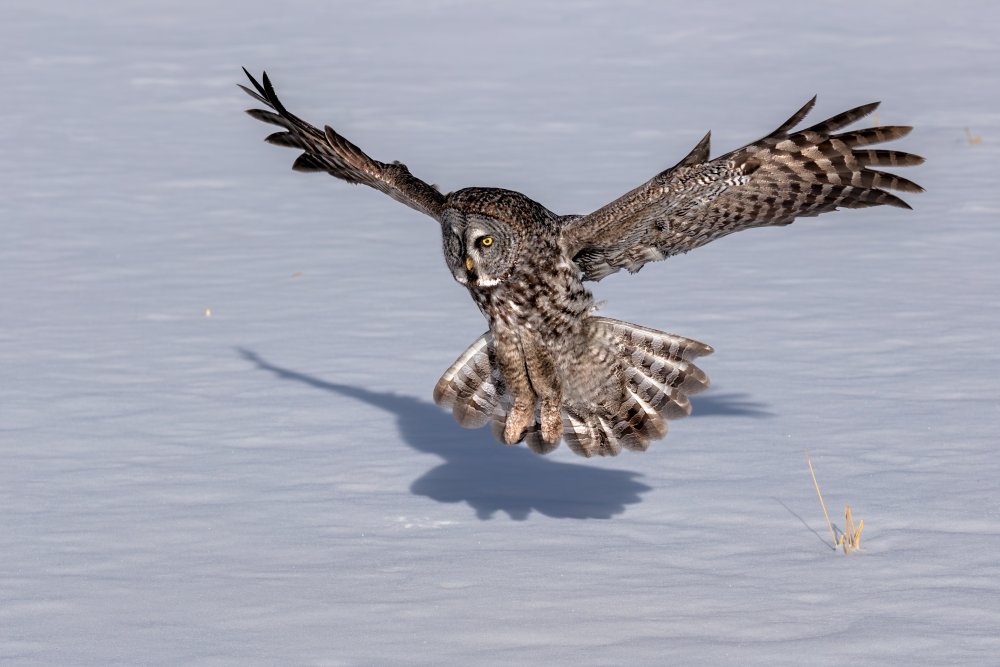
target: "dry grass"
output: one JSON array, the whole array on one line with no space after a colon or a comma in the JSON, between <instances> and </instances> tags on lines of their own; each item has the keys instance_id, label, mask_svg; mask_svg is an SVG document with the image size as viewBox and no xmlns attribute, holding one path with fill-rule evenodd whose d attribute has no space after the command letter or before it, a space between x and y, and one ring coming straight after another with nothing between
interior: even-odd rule
<instances>
[{"instance_id":1,"label":"dry grass","mask_svg":"<svg viewBox=\"0 0 1000 667\"><path fill-rule=\"evenodd\" d=\"M859 549L864 525L863 519L855 526L850 505L845 505L845 530L839 533L830 520L811 460L806 451L807 461L814 485L826 520L835 545L834 549L841 546L845 554L849 554Z\"/></svg>"},{"instance_id":2,"label":"dry grass","mask_svg":"<svg viewBox=\"0 0 1000 667\"><path fill-rule=\"evenodd\" d=\"M965 133L966 139L969 145L978 145L982 143L982 139L981 135L973 134L969 128L965 128Z\"/></svg>"}]
</instances>

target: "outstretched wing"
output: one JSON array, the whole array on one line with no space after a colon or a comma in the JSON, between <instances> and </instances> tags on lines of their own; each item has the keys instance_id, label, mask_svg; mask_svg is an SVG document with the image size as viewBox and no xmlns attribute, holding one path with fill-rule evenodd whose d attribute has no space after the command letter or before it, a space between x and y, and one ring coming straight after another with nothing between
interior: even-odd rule
<instances>
[{"instance_id":1,"label":"outstretched wing","mask_svg":"<svg viewBox=\"0 0 1000 667\"><path fill-rule=\"evenodd\" d=\"M445 197L432 186L413 176L405 165L397 161L389 164L373 160L359 148L328 126L322 131L287 111L278 98L266 73L262 76L263 86L244 68L246 74L256 91L240 84L246 93L273 110L251 109L246 112L258 120L281 127L286 131L273 133L265 139L268 143L296 148L304 151L293 164L293 169L308 172L324 172L351 183L361 183L379 190L412 208L436 218L440 217Z\"/></svg>"},{"instance_id":2,"label":"outstretched wing","mask_svg":"<svg viewBox=\"0 0 1000 667\"><path fill-rule=\"evenodd\" d=\"M885 189L920 193L923 188L908 180L870 168L878 166L911 166L923 163L922 157L897 151L864 149L860 147L904 137L912 127L888 126L832 134L869 114L879 106L877 102L846 111L804 130L791 131L815 105L815 97L764 139L709 161L709 134L704 137L685 159L639 187L589 215L565 217L562 236L564 246L588 280L598 280L621 269L637 272L644 264L690 250L735 231L754 227L788 224L800 216L813 216L840 208L859 208L885 204L910 209L905 202Z\"/></svg>"}]
</instances>

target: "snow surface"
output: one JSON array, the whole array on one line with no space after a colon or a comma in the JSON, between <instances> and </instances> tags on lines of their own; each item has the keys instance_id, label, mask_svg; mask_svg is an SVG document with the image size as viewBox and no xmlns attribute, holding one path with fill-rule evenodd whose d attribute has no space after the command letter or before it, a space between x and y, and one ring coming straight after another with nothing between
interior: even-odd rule
<instances>
[{"instance_id":1,"label":"snow surface","mask_svg":"<svg viewBox=\"0 0 1000 667\"><path fill-rule=\"evenodd\" d=\"M1000 653L1000 350L1000 226L997 4L988 2L690 3L238 2L6 2L0 28L5 57L0 136L0 663L5 665L492 664L997 664ZM250 101L235 87L243 67L268 70L291 109L316 123L329 122L380 160L400 159L445 190L480 184L518 189L562 213L592 211L680 158L711 128L717 154L762 136L817 92L816 119L879 98L878 122L917 126L897 147L925 155L928 164L905 172L928 190L908 197L916 210L867 209L739 234L692 253L594 286L606 314L698 338L718 350L702 364L716 383L650 452L584 461L563 448L546 458L498 444L484 431L464 431L430 402L438 376L484 328L482 317L442 265L436 224L376 192L290 171L293 152L261 143L268 129L241 113ZM833 550L804 459L808 448L836 524L847 502L865 522L863 550L849 557Z\"/></svg>"}]
</instances>

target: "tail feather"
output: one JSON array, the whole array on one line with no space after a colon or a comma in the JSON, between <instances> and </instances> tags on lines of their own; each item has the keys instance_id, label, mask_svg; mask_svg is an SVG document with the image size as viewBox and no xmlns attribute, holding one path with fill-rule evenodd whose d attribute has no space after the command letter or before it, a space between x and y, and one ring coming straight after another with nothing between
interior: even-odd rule
<instances>
[{"instance_id":1,"label":"tail feather","mask_svg":"<svg viewBox=\"0 0 1000 667\"><path fill-rule=\"evenodd\" d=\"M563 435L572 451L577 454L588 458L594 455L607 456L614 456L621 452L622 445L613 429L601 415L595 414L582 415L568 408L564 413L564 431Z\"/></svg>"},{"instance_id":2,"label":"tail feather","mask_svg":"<svg viewBox=\"0 0 1000 667\"><path fill-rule=\"evenodd\" d=\"M699 341L608 318L596 318L620 350L623 357L629 363L623 371L630 386L659 411L666 411L667 418L677 418L690 414L690 404L687 397L705 390L711 385L708 376L690 360L713 353L713 348Z\"/></svg>"},{"instance_id":3,"label":"tail feather","mask_svg":"<svg viewBox=\"0 0 1000 667\"><path fill-rule=\"evenodd\" d=\"M608 330L610 334L617 343L627 348L634 349L641 349L665 358L688 360L713 353L713 347L695 340L626 322L609 318L593 318L602 326Z\"/></svg>"},{"instance_id":4,"label":"tail feather","mask_svg":"<svg viewBox=\"0 0 1000 667\"><path fill-rule=\"evenodd\" d=\"M636 368L629 368L625 373L628 388L656 411L668 419L677 419L690 415L691 407L688 397L678 388L663 384L649 377Z\"/></svg>"},{"instance_id":5,"label":"tail feather","mask_svg":"<svg viewBox=\"0 0 1000 667\"><path fill-rule=\"evenodd\" d=\"M687 416L692 411L688 396L709 388L708 376L691 361L712 352L712 348L695 340L607 318L592 318L597 340L604 340L612 349L608 373L618 378L619 395L597 396L588 401L565 401L562 407L563 437L572 451L583 456L615 456L622 450L644 451L652 441L664 437L668 431L667 420ZM492 338L488 332L475 341L442 376L434 390L434 399L440 405L451 408L456 420L463 426L472 428L490 424L496 438L502 441L511 401L496 363ZM559 443L547 443L542 439L540 409L536 406L535 421L524 434L523 441L533 451L544 454L555 449Z\"/></svg>"},{"instance_id":6,"label":"tail feather","mask_svg":"<svg viewBox=\"0 0 1000 667\"><path fill-rule=\"evenodd\" d=\"M645 417L643 421L645 427L644 432L649 440L659 439L665 436L668 430L666 418L679 418L664 408L664 402L656 400L654 388L638 386L629 381L626 385L626 390L629 396L639 407L643 412ZM679 416L687 416L691 410L688 411Z\"/></svg>"},{"instance_id":7,"label":"tail feather","mask_svg":"<svg viewBox=\"0 0 1000 667\"><path fill-rule=\"evenodd\" d=\"M505 393L502 377L493 354L493 340L490 334L486 333L474 342L441 377L434 390L434 399L436 403L451 408L456 421L462 426L468 428L478 428L487 424L493 414L498 408Z\"/></svg>"},{"instance_id":8,"label":"tail feather","mask_svg":"<svg viewBox=\"0 0 1000 667\"><path fill-rule=\"evenodd\" d=\"M689 394L707 388L709 381L707 375L691 362L671 357L662 357L642 349L632 349L629 358L635 368L639 370L647 377L663 385L677 387Z\"/></svg>"}]
</instances>

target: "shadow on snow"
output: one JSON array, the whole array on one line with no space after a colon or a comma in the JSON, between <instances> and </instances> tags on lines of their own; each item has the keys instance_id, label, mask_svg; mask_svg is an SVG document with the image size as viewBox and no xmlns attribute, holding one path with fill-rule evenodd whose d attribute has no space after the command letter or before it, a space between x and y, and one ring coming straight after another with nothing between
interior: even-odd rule
<instances>
[{"instance_id":1,"label":"shadow on snow","mask_svg":"<svg viewBox=\"0 0 1000 667\"><path fill-rule=\"evenodd\" d=\"M406 444L418 451L436 455L444 459L443 463L424 474L411 485L411 492L441 502L470 504L479 519L490 519L498 511L506 512L512 519L524 521L533 510L549 517L580 519L607 519L624 512L627 505L638 503L651 487L638 481L639 473L603 468L588 464L568 463L535 454L523 446L509 447L496 442L488 429L466 430L457 425L449 414L432 403L407 396L328 381L269 363L251 350L237 349L243 358L284 380L294 381L367 403L395 415L399 432ZM697 409L703 414L757 416L769 415L761 407L737 394L721 394L711 402L700 399Z\"/></svg>"}]
</instances>

